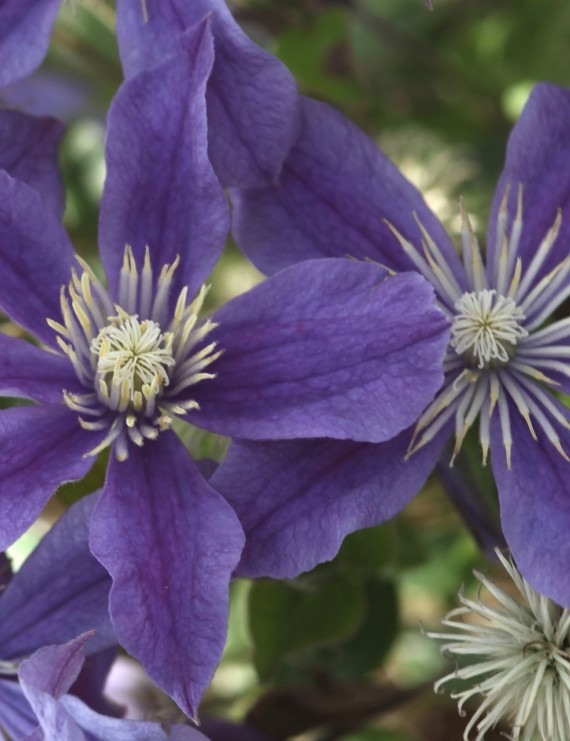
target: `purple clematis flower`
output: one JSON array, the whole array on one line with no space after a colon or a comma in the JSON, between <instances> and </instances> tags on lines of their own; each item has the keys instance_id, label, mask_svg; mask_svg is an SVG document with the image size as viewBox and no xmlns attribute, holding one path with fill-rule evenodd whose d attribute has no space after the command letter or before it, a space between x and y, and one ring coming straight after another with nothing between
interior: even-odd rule
<instances>
[{"instance_id":1,"label":"purple clematis flower","mask_svg":"<svg viewBox=\"0 0 570 741\"><path fill-rule=\"evenodd\" d=\"M91 549L112 575L111 615L120 643L143 663L152 678L192 716L218 662L225 640L229 580L243 550L243 531L232 508L206 481L171 428L175 416L217 433L251 439L275 439L320 436L357 440L387 440L411 424L442 383L441 363L448 339L448 322L433 302L433 288L415 272L392 277L380 266L342 259L317 261L288 269L233 301L204 322L197 317L207 289L200 288L224 246L228 220L227 203L207 157L206 88L214 59L209 17L183 35L164 62L129 79L120 90L110 110L106 150L107 176L100 214L100 244L107 286L75 255L58 220L35 190L0 171L0 261L3 272L0 307L46 348L0 335L0 393L34 400L40 404L0 412L0 546L6 546L31 524L59 483L84 476L100 449L112 447L106 482L91 523Z\"/></svg>"},{"instance_id":2,"label":"purple clematis flower","mask_svg":"<svg viewBox=\"0 0 570 741\"><path fill-rule=\"evenodd\" d=\"M300 102L294 78L280 61L251 41L234 20L224 0L143 0L140 4L131 0L117 0L117 32L124 73L127 78L160 62L171 50L179 36L209 15L215 42L215 59L207 89L209 136L209 155L217 175L223 186L254 187L277 180L284 160L298 133Z\"/></svg>"},{"instance_id":3,"label":"purple clematis flower","mask_svg":"<svg viewBox=\"0 0 570 741\"><path fill-rule=\"evenodd\" d=\"M520 570L535 587L561 604L570 605L570 584L565 571L570 549L567 534L570 523L570 426L568 410L556 394L570 392L570 320L557 313L570 293L570 221L561 214L570 202L570 91L543 83L534 90L509 139L505 166L497 187L488 228L486 266L465 213L462 228L463 262L458 258L448 236L415 189L361 131L328 106L305 100L303 130L285 165L279 184L269 188L234 193L236 235L247 255L268 274L304 259L349 253L358 259L373 259L396 271L414 268L430 280L452 324L451 340L445 360L446 379L434 401L426 408L413 433L402 439L407 461L398 468L417 464L418 456L431 447L429 467L435 463L449 434L455 429L455 455L469 429L479 418L479 433L484 461L489 447L499 492L503 530ZM294 467L303 466L298 453L287 444L280 453L261 447L266 460L247 465L260 453L250 443L229 453L227 471L219 470L212 483L227 495L226 476L233 477L236 468L248 472L250 488L230 497L248 536L247 571L260 572L257 557L290 506L289 517L299 548L300 534L309 521L300 499L290 504L285 494L287 473L278 466L295 453ZM363 525L362 508L368 506L394 463L378 455L361 475L349 508L354 519ZM256 501L258 482L269 478L280 488L280 504ZM397 487L384 496L388 515L403 503ZM336 465L342 486L351 481L343 459ZM310 494L320 498L319 484L307 482ZM291 543L291 529L275 536Z\"/></svg>"}]
</instances>

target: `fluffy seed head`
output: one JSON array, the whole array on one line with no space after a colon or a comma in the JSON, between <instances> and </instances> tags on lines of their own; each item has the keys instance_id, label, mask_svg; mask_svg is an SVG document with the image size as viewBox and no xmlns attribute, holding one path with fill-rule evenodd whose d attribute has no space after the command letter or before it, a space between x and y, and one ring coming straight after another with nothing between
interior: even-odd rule
<instances>
[{"instance_id":1,"label":"fluffy seed head","mask_svg":"<svg viewBox=\"0 0 570 741\"><path fill-rule=\"evenodd\" d=\"M465 688L450 695L458 701L459 712L465 716L464 706L471 698L480 697L481 702L465 729L463 740L482 741L490 730L502 719L511 724L511 741L568 741L570 735L570 612L535 591L521 576L514 565L497 551L499 559L515 585L518 595L516 600L479 572L474 574L495 602L468 599L460 593L459 598L462 606L452 611L443 621L449 632L428 632L429 637L444 641L441 651L454 657L474 657L467 667L460 667L437 682L435 686L436 692L449 681L463 680Z\"/></svg>"}]
</instances>

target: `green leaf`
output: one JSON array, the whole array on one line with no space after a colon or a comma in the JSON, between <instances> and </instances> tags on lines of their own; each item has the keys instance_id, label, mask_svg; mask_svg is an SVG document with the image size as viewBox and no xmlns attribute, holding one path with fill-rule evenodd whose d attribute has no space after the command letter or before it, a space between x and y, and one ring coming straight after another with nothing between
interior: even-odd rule
<instances>
[{"instance_id":1,"label":"green leaf","mask_svg":"<svg viewBox=\"0 0 570 741\"><path fill-rule=\"evenodd\" d=\"M362 101L362 92L359 85L352 79L347 68L347 59L349 16L345 10L338 8L332 8L318 15L313 27L300 26L289 30L282 35L278 43L277 54L290 69L306 92L312 93L338 104L356 104Z\"/></svg>"},{"instance_id":2,"label":"green leaf","mask_svg":"<svg viewBox=\"0 0 570 741\"><path fill-rule=\"evenodd\" d=\"M344 541L335 562L357 569L375 572L390 563L394 553L396 535L394 522L390 521L379 526L358 531L349 535Z\"/></svg>"},{"instance_id":3,"label":"green leaf","mask_svg":"<svg viewBox=\"0 0 570 741\"><path fill-rule=\"evenodd\" d=\"M306 650L320 646L331 645L345 640L355 634L361 624L365 611L364 599L358 583L348 575L334 574L326 578L304 577L294 582L260 581L254 584L251 590L249 603L250 613L250 626L255 648L255 665L260 678L266 679L275 674L281 664L294 663L296 656Z\"/></svg>"},{"instance_id":4,"label":"green leaf","mask_svg":"<svg viewBox=\"0 0 570 741\"><path fill-rule=\"evenodd\" d=\"M355 635L342 645L330 652L331 670L341 678L358 677L380 666L397 638L399 629L399 610L397 589L393 581L381 578L367 580L365 585L364 594L366 601L366 611L364 619Z\"/></svg>"},{"instance_id":5,"label":"green leaf","mask_svg":"<svg viewBox=\"0 0 570 741\"><path fill-rule=\"evenodd\" d=\"M377 728L379 729L366 729L345 735L341 737L341 741L411 741L411 737L403 734L397 731L389 730L384 730Z\"/></svg>"}]
</instances>

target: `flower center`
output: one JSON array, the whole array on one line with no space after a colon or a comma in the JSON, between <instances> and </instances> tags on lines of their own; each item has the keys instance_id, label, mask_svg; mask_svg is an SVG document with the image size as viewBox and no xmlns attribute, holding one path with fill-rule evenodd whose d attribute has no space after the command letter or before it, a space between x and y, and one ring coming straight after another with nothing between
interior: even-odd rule
<instances>
[{"instance_id":1,"label":"flower center","mask_svg":"<svg viewBox=\"0 0 570 741\"><path fill-rule=\"evenodd\" d=\"M159 324L151 320L138 321L138 315L129 315L117 306L118 315L110 318L110 324L104 327L91 343L90 350L98 358L96 371L99 382L99 390L102 399L109 407L122 411L130 408L139 412L146 401L153 401L169 383L168 368L174 365L175 361L172 354L173 333L162 333Z\"/></svg>"},{"instance_id":2,"label":"flower center","mask_svg":"<svg viewBox=\"0 0 570 741\"><path fill-rule=\"evenodd\" d=\"M174 417L183 417L200 406L192 391L197 383L216 377L209 368L221 354L216 342L205 339L217 325L210 318L200 322L199 317L208 289L204 285L192 302L188 300L188 287L182 287L173 306L170 297L173 277L179 262L177 257L172 264L163 265L157 277L153 271L148 246L145 251L142 269L137 265L131 247L125 246L116 304L89 266L77 258L84 271L79 276L73 268L68 288L62 287L60 297L62 322L48 319L48 324L56 332L59 349L68 357L85 392L73 393L63 390L64 403L78 414L78 421L84 429L105 434L103 438L87 455L94 455L112 444L117 460L126 460L131 444L141 446L171 426Z\"/></svg>"},{"instance_id":3,"label":"flower center","mask_svg":"<svg viewBox=\"0 0 570 741\"><path fill-rule=\"evenodd\" d=\"M529 334L520 323L526 318L522 310L513 299L499 294L494 290L484 290L464 293L455 305L456 313L451 330L451 344L455 351L480 368L498 367L506 365L513 356L518 342Z\"/></svg>"}]
</instances>

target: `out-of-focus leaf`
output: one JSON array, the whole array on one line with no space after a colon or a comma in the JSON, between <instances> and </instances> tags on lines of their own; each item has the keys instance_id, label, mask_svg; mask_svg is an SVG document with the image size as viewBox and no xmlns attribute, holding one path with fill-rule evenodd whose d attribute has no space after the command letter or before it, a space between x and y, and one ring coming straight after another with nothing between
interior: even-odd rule
<instances>
[{"instance_id":1,"label":"out-of-focus leaf","mask_svg":"<svg viewBox=\"0 0 570 741\"><path fill-rule=\"evenodd\" d=\"M357 732L342 736L340 741L412 741L410 736L392 730L372 729L366 729Z\"/></svg>"},{"instance_id":2,"label":"out-of-focus leaf","mask_svg":"<svg viewBox=\"0 0 570 741\"><path fill-rule=\"evenodd\" d=\"M255 648L255 665L260 677L266 679L274 675L280 664L294 661L295 655L309 648L334 644L344 640L355 634L363 619L365 607L364 598L359 585L350 575L335 575L331 578L305 579L296 582L260 581L254 584L250 593L250 627Z\"/></svg>"},{"instance_id":3,"label":"out-of-focus leaf","mask_svg":"<svg viewBox=\"0 0 570 741\"><path fill-rule=\"evenodd\" d=\"M292 28L283 34L278 43L277 54L292 71L304 92L321 97L339 105L357 103L362 100L362 92L357 82L351 78L347 43L349 22L349 16L346 11L340 8L331 8L318 16L313 26Z\"/></svg>"},{"instance_id":4,"label":"out-of-focus leaf","mask_svg":"<svg viewBox=\"0 0 570 741\"><path fill-rule=\"evenodd\" d=\"M399 624L398 593L394 583L385 579L378 578L367 581L364 592L366 599L366 615L360 627L354 636L335 650L332 666L336 675L342 678L358 677L380 666L388 653L398 634Z\"/></svg>"},{"instance_id":5,"label":"out-of-focus leaf","mask_svg":"<svg viewBox=\"0 0 570 741\"><path fill-rule=\"evenodd\" d=\"M395 540L397 536L394 520L379 526L358 531L349 535L344 541L337 557L336 561L348 567L369 572L375 572L387 565L394 556Z\"/></svg>"}]
</instances>

